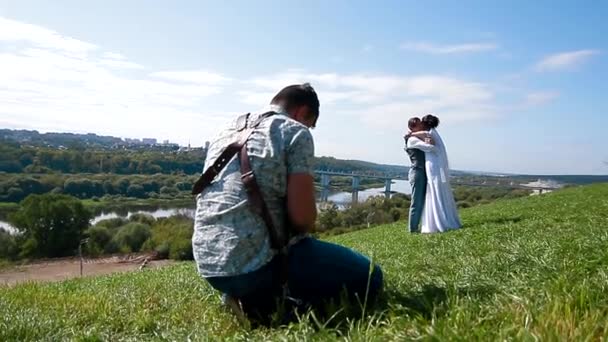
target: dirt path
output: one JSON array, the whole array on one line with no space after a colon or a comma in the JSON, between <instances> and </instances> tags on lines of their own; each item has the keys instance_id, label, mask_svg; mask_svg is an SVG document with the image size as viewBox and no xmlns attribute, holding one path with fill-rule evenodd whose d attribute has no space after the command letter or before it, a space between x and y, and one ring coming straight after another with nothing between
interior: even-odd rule
<instances>
[{"instance_id":1,"label":"dirt path","mask_svg":"<svg viewBox=\"0 0 608 342\"><path fill-rule=\"evenodd\" d=\"M74 278L80 276L80 261L76 258L67 258L55 260L47 260L0 270L0 285L12 285L31 281L36 282L59 281ZM136 256L117 256L95 259L85 259L83 266L83 276L91 276L138 270L146 257L145 255L140 255ZM155 268L173 264L174 262L170 260L153 260L146 263L146 268Z\"/></svg>"}]
</instances>

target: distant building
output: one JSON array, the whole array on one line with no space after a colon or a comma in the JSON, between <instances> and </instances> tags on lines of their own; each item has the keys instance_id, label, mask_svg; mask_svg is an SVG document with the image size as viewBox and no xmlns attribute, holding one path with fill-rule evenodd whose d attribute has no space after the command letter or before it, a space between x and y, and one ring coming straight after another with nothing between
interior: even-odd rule
<instances>
[{"instance_id":1,"label":"distant building","mask_svg":"<svg viewBox=\"0 0 608 342\"><path fill-rule=\"evenodd\" d=\"M153 145L157 144L157 139L153 138L143 138L142 140L143 144L149 145Z\"/></svg>"},{"instance_id":2,"label":"distant building","mask_svg":"<svg viewBox=\"0 0 608 342\"><path fill-rule=\"evenodd\" d=\"M170 144L169 140L163 140L163 145L169 145Z\"/></svg>"},{"instance_id":3,"label":"distant building","mask_svg":"<svg viewBox=\"0 0 608 342\"><path fill-rule=\"evenodd\" d=\"M208 151L209 149L210 143L211 142L207 141L205 143L205 151Z\"/></svg>"}]
</instances>

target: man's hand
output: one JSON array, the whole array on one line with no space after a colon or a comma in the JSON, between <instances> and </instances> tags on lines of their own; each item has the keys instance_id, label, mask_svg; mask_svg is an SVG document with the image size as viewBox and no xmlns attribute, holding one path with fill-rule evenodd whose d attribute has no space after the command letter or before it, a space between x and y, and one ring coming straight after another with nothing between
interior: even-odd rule
<instances>
[{"instance_id":1,"label":"man's hand","mask_svg":"<svg viewBox=\"0 0 608 342\"><path fill-rule=\"evenodd\" d=\"M435 142L432 137L428 136L425 140L424 139L425 143L432 145L435 145Z\"/></svg>"}]
</instances>

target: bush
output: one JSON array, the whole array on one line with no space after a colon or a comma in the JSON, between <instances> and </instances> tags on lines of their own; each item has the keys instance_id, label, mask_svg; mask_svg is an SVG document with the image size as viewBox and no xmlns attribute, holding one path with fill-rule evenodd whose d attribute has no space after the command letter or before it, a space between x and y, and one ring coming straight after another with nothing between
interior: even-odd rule
<instances>
[{"instance_id":1,"label":"bush","mask_svg":"<svg viewBox=\"0 0 608 342\"><path fill-rule=\"evenodd\" d=\"M175 185L178 190L183 191L190 191L192 188L193 184L190 182L179 182Z\"/></svg>"},{"instance_id":2,"label":"bush","mask_svg":"<svg viewBox=\"0 0 608 342\"><path fill-rule=\"evenodd\" d=\"M130 222L128 220L122 217L117 217L115 218L106 219L98 221L96 225L96 226L100 226L105 227L111 230L118 228L125 225Z\"/></svg>"},{"instance_id":3,"label":"bush","mask_svg":"<svg viewBox=\"0 0 608 342\"><path fill-rule=\"evenodd\" d=\"M397 208L392 208L390 211L390 215L393 221L394 222L400 221L399 220L401 216L401 211Z\"/></svg>"},{"instance_id":4,"label":"bush","mask_svg":"<svg viewBox=\"0 0 608 342\"><path fill-rule=\"evenodd\" d=\"M150 226L139 223L133 222L119 228L116 234L112 239L116 244L121 252L129 253L130 252L138 252L141 248L144 243L151 235Z\"/></svg>"},{"instance_id":5,"label":"bush","mask_svg":"<svg viewBox=\"0 0 608 342\"><path fill-rule=\"evenodd\" d=\"M128 220L131 222L136 222L144 224L151 226L156 222L156 219L151 215L143 213L135 213L130 216L129 216Z\"/></svg>"},{"instance_id":6,"label":"bush","mask_svg":"<svg viewBox=\"0 0 608 342\"><path fill-rule=\"evenodd\" d=\"M25 240L20 249L18 258L21 259L25 259L31 256L33 256L37 255L38 251L38 243L36 239L32 237L30 237Z\"/></svg>"},{"instance_id":7,"label":"bush","mask_svg":"<svg viewBox=\"0 0 608 342\"><path fill-rule=\"evenodd\" d=\"M191 240L193 231L193 220L182 215L178 215L167 218L161 218L153 225L151 238L147 241L143 247L144 250L157 252L159 258L166 257L178 260L193 260Z\"/></svg>"},{"instance_id":8,"label":"bush","mask_svg":"<svg viewBox=\"0 0 608 342\"><path fill-rule=\"evenodd\" d=\"M164 195L169 195L173 196L179 194L179 190L175 187L164 186L160 189L160 193Z\"/></svg>"},{"instance_id":9,"label":"bush","mask_svg":"<svg viewBox=\"0 0 608 342\"><path fill-rule=\"evenodd\" d=\"M471 207L471 203L467 201L461 201L457 203L459 208L467 208Z\"/></svg>"},{"instance_id":10,"label":"bush","mask_svg":"<svg viewBox=\"0 0 608 342\"><path fill-rule=\"evenodd\" d=\"M19 248L17 240L15 236L10 234L4 230L0 228L0 259L4 259L13 260L17 259L19 255Z\"/></svg>"},{"instance_id":11,"label":"bush","mask_svg":"<svg viewBox=\"0 0 608 342\"><path fill-rule=\"evenodd\" d=\"M154 249L158 258L161 259L165 259L169 258L170 247L168 242L165 242L155 248Z\"/></svg>"},{"instance_id":12,"label":"bush","mask_svg":"<svg viewBox=\"0 0 608 342\"><path fill-rule=\"evenodd\" d=\"M144 198L146 197L146 193L144 190L143 186L138 184L133 184L128 187L127 192L127 196L131 197L140 198Z\"/></svg>"},{"instance_id":13,"label":"bush","mask_svg":"<svg viewBox=\"0 0 608 342\"><path fill-rule=\"evenodd\" d=\"M103 226L95 225L97 226L90 227L86 232L87 237L88 235L89 241L85 246L85 250L89 255L94 256L98 256L104 253L113 253L112 248L108 245L112 240L113 236L111 231L107 227ZM106 251L108 247L111 251Z\"/></svg>"},{"instance_id":14,"label":"bush","mask_svg":"<svg viewBox=\"0 0 608 342\"><path fill-rule=\"evenodd\" d=\"M170 244L169 258L175 260L193 260L193 253L191 241L190 239L185 239L174 239Z\"/></svg>"}]
</instances>

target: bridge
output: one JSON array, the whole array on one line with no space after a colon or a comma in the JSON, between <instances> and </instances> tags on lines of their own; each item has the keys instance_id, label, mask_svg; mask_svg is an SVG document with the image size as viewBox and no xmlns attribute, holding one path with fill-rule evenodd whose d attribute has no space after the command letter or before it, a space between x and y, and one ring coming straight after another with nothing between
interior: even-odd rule
<instances>
[{"instance_id":1,"label":"bridge","mask_svg":"<svg viewBox=\"0 0 608 342\"><path fill-rule=\"evenodd\" d=\"M348 177L352 177L352 203L358 203L358 192L360 189L360 182L361 178L368 178L384 180L384 193L386 197L390 197L391 193L392 180L408 180L407 174L387 174L381 175L377 174L373 174L319 170L315 170L315 174L321 176L321 201L326 202L329 196L330 178L333 176ZM478 182L470 181L463 181L462 179L451 176L455 179L450 183L453 185L484 187L498 187L510 189L522 189L536 191L540 194L560 188L562 185L554 184L544 184L540 179L536 182L525 184L517 183L512 180L503 180L499 179L494 181L483 180Z\"/></svg>"},{"instance_id":2,"label":"bridge","mask_svg":"<svg viewBox=\"0 0 608 342\"><path fill-rule=\"evenodd\" d=\"M360 182L361 178L368 178L384 180L385 189L384 194L390 198L392 181L395 180L407 180L408 178L406 174L398 174L390 175L386 174L382 175L374 174L354 173L354 172L349 173L345 172L333 171L316 170L315 174L321 176L321 185L322 189L321 196L321 201L327 201L329 194L330 179L332 176L351 177L352 179L352 186L351 190L352 194L352 203L358 203L358 192L360 189Z\"/></svg>"}]
</instances>

